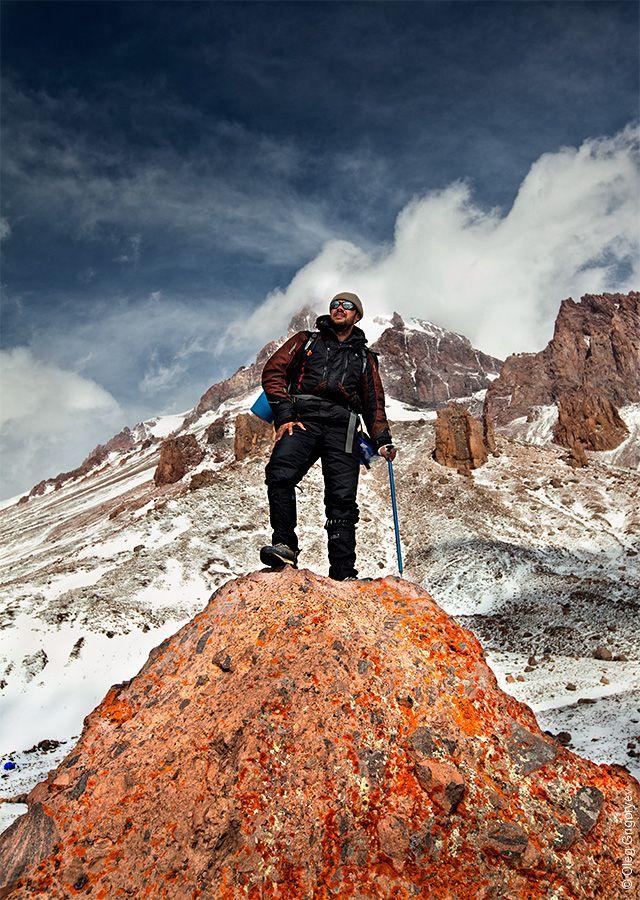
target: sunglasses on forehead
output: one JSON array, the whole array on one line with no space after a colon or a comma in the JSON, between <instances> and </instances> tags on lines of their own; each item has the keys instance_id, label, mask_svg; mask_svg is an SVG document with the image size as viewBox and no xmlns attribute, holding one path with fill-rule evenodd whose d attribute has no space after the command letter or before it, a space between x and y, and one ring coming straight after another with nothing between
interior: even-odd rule
<instances>
[{"instance_id":1,"label":"sunglasses on forehead","mask_svg":"<svg viewBox=\"0 0 640 900\"><path fill-rule=\"evenodd\" d=\"M342 306L345 311L350 311L356 308L355 304L351 301L347 300L335 299L330 302L330 309L332 310Z\"/></svg>"}]
</instances>

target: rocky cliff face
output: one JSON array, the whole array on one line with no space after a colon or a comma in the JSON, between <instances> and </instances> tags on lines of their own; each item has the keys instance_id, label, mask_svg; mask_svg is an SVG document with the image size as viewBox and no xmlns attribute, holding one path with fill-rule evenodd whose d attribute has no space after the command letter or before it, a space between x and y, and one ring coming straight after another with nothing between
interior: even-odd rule
<instances>
[{"instance_id":1,"label":"rocky cliff face","mask_svg":"<svg viewBox=\"0 0 640 900\"><path fill-rule=\"evenodd\" d=\"M474 393L489 387L491 377L496 377L500 369L501 361L473 348L468 339L461 335L440 328L426 321L414 320L407 324L396 311L389 326L371 348L380 354L380 367L386 393L390 396L417 407L435 408L454 398L470 397Z\"/></svg>"},{"instance_id":2,"label":"rocky cliff face","mask_svg":"<svg viewBox=\"0 0 640 900\"><path fill-rule=\"evenodd\" d=\"M616 407L640 401L640 292L625 294L584 295L578 304L570 298L562 301L556 322L553 337L545 349L537 353L514 354L506 359L497 378L490 386L485 397L485 414L496 427L506 426L517 418L530 416L534 408L558 403L561 397L578 392L585 396L596 393ZM582 418L574 424L578 431L586 427Z\"/></svg>"},{"instance_id":3,"label":"rocky cliff face","mask_svg":"<svg viewBox=\"0 0 640 900\"><path fill-rule=\"evenodd\" d=\"M640 803L639 785L623 768L586 762L540 731L531 710L500 690L476 638L446 615L420 587L393 577L341 585L303 570L278 573L259 572L224 584L198 616L152 652L137 677L114 687L87 720L77 747L28 797L29 811L0 838L0 879L5 897L92 895L100 899L123 893L202 897L410 896L547 898L621 896L622 852L640 853L637 832L625 828L625 810Z\"/></svg>"},{"instance_id":4,"label":"rocky cliff face","mask_svg":"<svg viewBox=\"0 0 640 900\"><path fill-rule=\"evenodd\" d=\"M573 448L577 446L593 451L606 451L617 447L628 435L628 429L615 407L609 399L597 393L574 392L562 394L558 399L558 419L553 431L554 440L561 445Z\"/></svg>"}]
</instances>

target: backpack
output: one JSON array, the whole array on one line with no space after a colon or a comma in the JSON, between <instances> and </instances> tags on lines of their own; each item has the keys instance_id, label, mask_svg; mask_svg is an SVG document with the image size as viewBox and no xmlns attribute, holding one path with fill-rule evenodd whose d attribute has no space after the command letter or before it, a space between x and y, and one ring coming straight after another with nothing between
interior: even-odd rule
<instances>
[{"instance_id":1,"label":"backpack","mask_svg":"<svg viewBox=\"0 0 640 900\"><path fill-rule=\"evenodd\" d=\"M314 346L320 336L320 331L308 332L308 339L297 355L294 365L294 371L298 374L301 360L304 355L309 356L312 354ZM365 374L368 360L368 353L375 353L367 347L361 347L362 365L361 375ZM293 382L293 378L290 380Z\"/></svg>"}]
</instances>

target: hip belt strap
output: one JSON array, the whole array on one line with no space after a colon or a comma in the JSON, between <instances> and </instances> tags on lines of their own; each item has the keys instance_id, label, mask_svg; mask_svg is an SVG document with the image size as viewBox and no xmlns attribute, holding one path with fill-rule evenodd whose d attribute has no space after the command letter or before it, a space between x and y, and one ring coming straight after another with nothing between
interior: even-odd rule
<instances>
[{"instance_id":1,"label":"hip belt strap","mask_svg":"<svg viewBox=\"0 0 640 900\"><path fill-rule=\"evenodd\" d=\"M347 428L345 447L345 452L350 453L352 452L356 426L358 421L358 416L355 412L351 411ZM327 403L333 403L335 402L317 395L304 394L300 393L298 394L291 394L292 398L299 398L305 400L314 400Z\"/></svg>"}]
</instances>

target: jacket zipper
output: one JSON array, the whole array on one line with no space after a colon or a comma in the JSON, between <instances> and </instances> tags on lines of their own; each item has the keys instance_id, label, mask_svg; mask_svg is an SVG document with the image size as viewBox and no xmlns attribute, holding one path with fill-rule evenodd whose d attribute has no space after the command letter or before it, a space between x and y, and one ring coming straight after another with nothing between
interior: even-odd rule
<instances>
[{"instance_id":1,"label":"jacket zipper","mask_svg":"<svg viewBox=\"0 0 640 900\"><path fill-rule=\"evenodd\" d=\"M329 357L329 346L325 341L325 360L323 372L321 381L324 382L326 379L327 372Z\"/></svg>"},{"instance_id":2,"label":"jacket zipper","mask_svg":"<svg viewBox=\"0 0 640 900\"><path fill-rule=\"evenodd\" d=\"M349 349L345 347L344 351L345 360L341 377L339 384L340 383L344 384L344 380L346 373L348 364L349 356L348 357Z\"/></svg>"}]
</instances>

